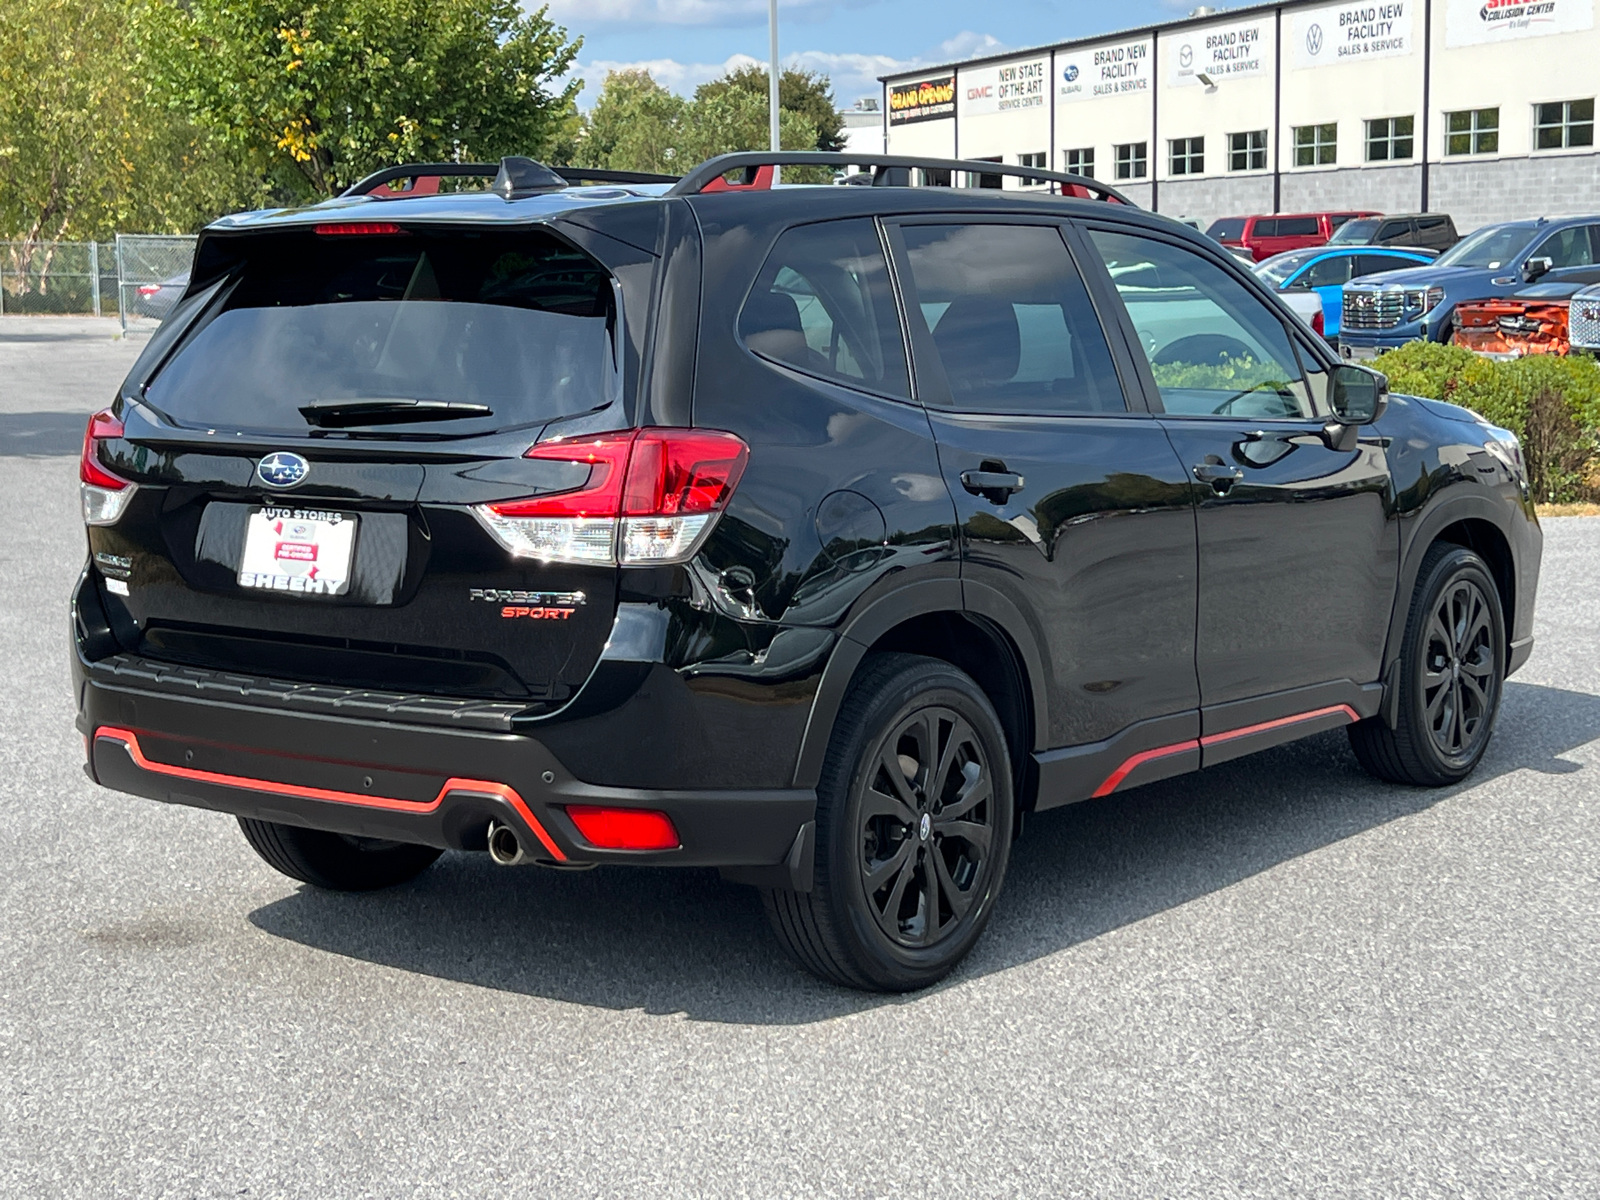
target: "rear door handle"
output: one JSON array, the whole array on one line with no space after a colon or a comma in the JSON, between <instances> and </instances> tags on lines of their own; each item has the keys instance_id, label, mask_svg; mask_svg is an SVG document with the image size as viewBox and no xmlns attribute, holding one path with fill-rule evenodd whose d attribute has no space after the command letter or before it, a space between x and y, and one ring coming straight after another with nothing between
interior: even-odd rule
<instances>
[{"instance_id":1,"label":"rear door handle","mask_svg":"<svg viewBox=\"0 0 1600 1200\"><path fill-rule=\"evenodd\" d=\"M982 470L968 470L961 473L960 478L962 485L969 493L983 497L998 505L1003 505L1012 494L1019 492L1025 487L1025 479L1020 474L1002 471Z\"/></svg>"}]
</instances>

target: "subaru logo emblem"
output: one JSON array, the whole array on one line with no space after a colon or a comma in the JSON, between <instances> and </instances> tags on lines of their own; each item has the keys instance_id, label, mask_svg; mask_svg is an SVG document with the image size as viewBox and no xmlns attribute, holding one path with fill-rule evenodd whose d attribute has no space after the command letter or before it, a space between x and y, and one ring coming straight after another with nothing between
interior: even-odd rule
<instances>
[{"instance_id":1,"label":"subaru logo emblem","mask_svg":"<svg viewBox=\"0 0 1600 1200\"><path fill-rule=\"evenodd\" d=\"M1069 64L1062 70L1063 77L1066 82L1075 82L1079 74L1079 68L1074 64Z\"/></svg>"},{"instance_id":2,"label":"subaru logo emblem","mask_svg":"<svg viewBox=\"0 0 1600 1200\"><path fill-rule=\"evenodd\" d=\"M289 488L301 483L309 473L309 465L306 459L297 454L279 451L263 457L257 465L256 474L267 486L277 488Z\"/></svg>"}]
</instances>

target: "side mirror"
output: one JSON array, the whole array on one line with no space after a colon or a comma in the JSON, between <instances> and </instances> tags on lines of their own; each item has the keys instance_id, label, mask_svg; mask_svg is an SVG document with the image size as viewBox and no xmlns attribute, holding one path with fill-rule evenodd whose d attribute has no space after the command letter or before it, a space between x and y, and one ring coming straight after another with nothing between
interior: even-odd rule
<instances>
[{"instance_id":1,"label":"side mirror","mask_svg":"<svg viewBox=\"0 0 1600 1200\"><path fill-rule=\"evenodd\" d=\"M1340 364L1333 372L1330 402L1335 419L1342 425L1353 427L1372 423L1380 418L1387 406L1388 380L1382 373L1352 364Z\"/></svg>"},{"instance_id":2,"label":"side mirror","mask_svg":"<svg viewBox=\"0 0 1600 1200\"><path fill-rule=\"evenodd\" d=\"M1548 257L1535 257L1527 260L1523 265L1521 273L1524 281L1530 283L1538 279L1553 269L1553 260Z\"/></svg>"}]
</instances>

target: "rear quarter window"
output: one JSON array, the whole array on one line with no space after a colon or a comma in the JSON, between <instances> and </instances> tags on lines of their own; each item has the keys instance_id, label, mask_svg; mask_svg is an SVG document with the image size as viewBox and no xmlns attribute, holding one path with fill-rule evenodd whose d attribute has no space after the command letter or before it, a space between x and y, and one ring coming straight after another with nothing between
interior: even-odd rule
<instances>
[{"instance_id":1,"label":"rear quarter window","mask_svg":"<svg viewBox=\"0 0 1600 1200\"><path fill-rule=\"evenodd\" d=\"M818 377L899 398L910 397L902 334L885 258L874 223L864 218L805 225L788 230L778 239L741 310L737 329L742 342L756 355Z\"/></svg>"}]
</instances>

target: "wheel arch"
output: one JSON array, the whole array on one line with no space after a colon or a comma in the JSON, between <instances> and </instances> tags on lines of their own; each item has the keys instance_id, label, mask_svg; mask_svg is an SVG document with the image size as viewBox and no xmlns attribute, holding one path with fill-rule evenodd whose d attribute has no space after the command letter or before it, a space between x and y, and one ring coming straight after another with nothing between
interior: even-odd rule
<instances>
[{"instance_id":1,"label":"wheel arch","mask_svg":"<svg viewBox=\"0 0 1600 1200\"><path fill-rule=\"evenodd\" d=\"M1442 542L1473 550L1487 563L1502 603L1508 655L1513 634L1517 600L1516 565L1504 515L1496 502L1485 496L1467 495L1443 504L1425 515L1411 537L1402 562L1384 656L1385 678L1400 656L1406 622L1422 562L1433 545Z\"/></svg>"},{"instance_id":2,"label":"wheel arch","mask_svg":"<svg viewBox=\"0 0 1600 1200\"><path fill-rule=\"evenodd\" d=\"M1008 616L1021 626L1021 614L990 589L980 587L979 605L971 606L973 584L944 579L901 588L885 595L851 618L825 668L802 741L794 778L795 787L815 787L843 699L868 653L891 650L919 654L949 662L970 675L992 702L1011 743L1018 809L1030 806L1034 787L1032 751L1042 745L1045 700L1042 664L1036 644L1023 625L1020 638Z\"/></svg>"}]
</instances>

